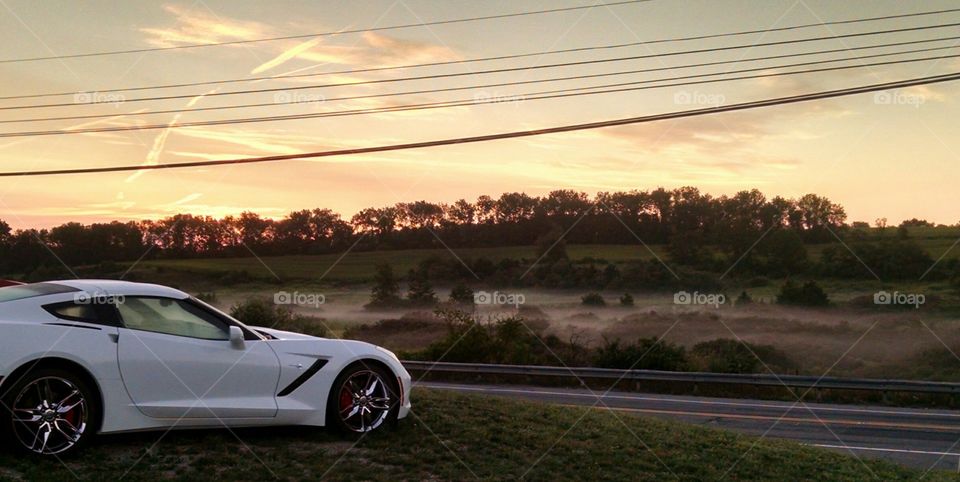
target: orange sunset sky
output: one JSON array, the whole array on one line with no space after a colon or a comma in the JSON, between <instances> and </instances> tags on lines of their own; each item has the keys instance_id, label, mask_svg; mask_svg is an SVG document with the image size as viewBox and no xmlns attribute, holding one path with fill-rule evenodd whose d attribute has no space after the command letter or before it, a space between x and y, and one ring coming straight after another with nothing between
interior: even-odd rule
<instances>
[{"instance_id":1,"label":"orange sunset sky","mask_svg":"<svg viewBox=\"0 0 960 482\"><path fill-rule=\"evenodd\" d=\"M16 228L48 227L68 221L159 218L180 212L220 216L251 211L273 218L295 209L329 207L347 217L365 207L413 200L450 201L523 190L535 196L560 188L595 192L693 185L715 196L757 187L770 197L822 194L846 207L849 221L916 217L947 224L960 222L960 136L957 135L959 82L912 88L884 99L875 94L617 128L403 152L251 165L32 178L0 178L0 217ZM443 109L330 118L121 132L0 138L0 171L163 163L248 157L456 137L651 114L700 106L682 105L683 99L731 103L960 71L957 58L861 69L546 100L524 100L524 95L543 90L801 62L791 59L683 70L680 65L960 35L960 27L529 71L291 91L210 97L224 91L351 82L478 69L508 68L960 21L960 13L762 34L743 37L643 45L603 52L548 54L534 57L428 68L376 71L120 93L110 103L85 104L74 96L0 100L0 108L61 101L68 106L0 110L0 134L91 126L129 126L329 111L459 99L502 99L504 101ZM460 24L398 29L312 38L62 60L0 63L0 97L418 64L955 8L956 2L650 1L609 7L595 1L252 1L114 2L0 0L0 60L149 47L208 43L416 23L596 3L597 8ZM337 97L474 85L670 66L662 72L346 101L325 101ZM161 114L149 111L213 107L240 103L273 103L265 107ZM127 102L153 93L187 97L165 101ZM26 121L42 117L106 115L92 120ZM943 47L958 45L958 39L929 44ZM929 55L960 54L960 48Z\"/></svg>"}]
</instances>

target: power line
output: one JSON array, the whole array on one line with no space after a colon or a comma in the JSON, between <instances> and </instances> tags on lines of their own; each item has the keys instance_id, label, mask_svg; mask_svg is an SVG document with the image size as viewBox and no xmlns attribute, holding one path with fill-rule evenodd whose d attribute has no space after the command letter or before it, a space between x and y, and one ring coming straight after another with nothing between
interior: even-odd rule
<instances>
[{"instance_id":1,"label":"power line","mask_svg":"<svg viewBox=\"0 0 960 482\"><path fill-rule=\"evenodd\" d=\"M720 106L644 116L624 118L595 122L467 137L461 137L419 142L336 150L310 152L297 154L210 161L196 161L179 163L148 165L133 165L91 168L9 172L0 172L0 177L16 177L153 170L272 162L289 160L363 154L482 142L505 139L526 137L651 122L796 103L895 89L960 80L960 73L955 73L827 91Z\"/></svg>"},{"instance_id":2,"label":"power line","mask_svg":"<svg viewBox=\"0 0 960 482\"><path fill-rule=\"evenodd\" d=\"M959 22L955 23L920 26L878 31L872 31L822 37L806 38L760 43L747 44L654 54L650 54L604 59L597 59L528 66L415 76L317 85L252 89L223 92L184 94L125 99L124 104L136 102L158 101L193 98L202 95L206 97L276 92L283 92L313 89L390 83L421 80L432 80L444 78L514 72L615 62L701 53L710 53L722 51L794 44L825 40L831 40L891 33L898 33L960 26ZM0 107L0 111L63 107L76 107L86 105L73 102L67 102Z\"/></svg>"},{"instance_id":3,"label":"power line","mask_svg":"<svg viewBox=\"0 0 960 482\"><path fill-rule=\"evenodd\" d=\"M572 48L459 60L381 67L342 70L313 73L252 77L144 86L100 89L87 89L100 93L125 92L227 84L245 82L252 82L333 75L339 75L451 65L512 59L568 53L615 49L635 46L708 39L785 31L835 25L859 23L958 12L959 8L904 14L797 25L759 30L752 30L684 37L667 38L616 44ZM51 97L69 95L76 95L76 91L54 92L8 96L0 96L0 100L6 100Z\"/></svg>"},{"instance_id":4,"label":"power line","mask_svg":"<svg viewBox=\"0 0 960 482\"><path fill-rule=\"evenodd\" d=\"M304 114L204 121L119 127L110 127L64 130L0 133L0 138L112 132L224 125L282 121L412 111L486 104L491 102L467 100L435 102L387 107ZM900 64L960 57L960 54L951 55L833 67L789 72L781 72L708 80L700 80L659 85L592 91L596 89L660 82L673 79L696 78L718 74L702 74L690 76L629 82L535 92L513 96L524 101L539 100L624 92L742 80L863 68L883 65ZM767 68L749 70L767 70Z\"/></svg>"},{"instance_id":5,"label":"power line","mask_svg":"<svg viewBox=\"0 0 960 482\"><path fill-rule=\"evenodd\" d=\"M836 49L740 59L697 63L676 66L641 69L530 80L430 89L350 96L322 99L323 103L343 101L459 91L576 80L691 68L751 62L871 49L960 39L960 37L941 38ZM183 108L153 111L32 118L0 120L0 124L76 120L104 119L108 118L178 113L213 111L265 107L289 106L300 102L276 102L256 103L195 108ZM637 83L646 83L693 78L716 75L724 75L771 69L777 69L837 62L955 49L958 45L944 46L859 56L851 58L841 58L801 63L763 67L644 81Z\"/></svg>"},{"instance_id":6,"label":"power line","mask_svg":"<svg viewBox=\"0 0 960 482\"><path fill-rule=\"evenodd\" d=\"M391 30L489 20L589 9L600 6L600 5L587 5L522 12L426 22L379 27L374 27L275 37L256 39L185 45L166 47L158 47L72 54L38 57L0 60L0 63L8 63L79 58L175 50L220 46L248 44L273 41L301 39L359 33ZM650 2L654 0L626 0L617 2L605 3L606 7Z\"/></svg>"},{"instance_id":7,"label":"power line","mask_svg":"<svg viewBox=\"0 0 960 482\"><path fill-rule=\"evenodd\" d=\"M95 133L178 128L298 120L319 118L423 110L485 104L474 99L470 100L451 101L406 105L383 108L361 109L350 111L341 111L234 119L117 127L88 128L84 129L0 133L0 138ZM874 66L900 64L960 57L960 54L951 55L831 67L790 72L779 72L719 79L690 81L670 84L600 90L589 90L666 81L670 79L650 80L546 91L516 96L526 101L539 100L624 92L671 87L783 76L864 68ZM707 75L723 75L721 74L699 74L689 78Z\"/></svg>"}]
</instances>

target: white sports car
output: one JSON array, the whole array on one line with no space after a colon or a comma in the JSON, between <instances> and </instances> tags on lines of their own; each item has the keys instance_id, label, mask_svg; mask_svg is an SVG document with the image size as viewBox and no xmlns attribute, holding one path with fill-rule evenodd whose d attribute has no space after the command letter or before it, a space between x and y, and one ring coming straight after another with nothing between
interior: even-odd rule
<instances>
[{"instance_id":1,"label":"white sports car","mask_svg":"<svg viewBox=\"0 0 960 482\"><path fill-rule=\"evenodd\" d=\"M261 327L250 327L181 291L156 285L116 281L76 280L37 283L0 288L0 432L17 449L39 455L55 455L76 450L96 434L175 428L206 428L279 425L332 426L349 433L371 432L409 415L411 378L392 352L363 342L319 338Z\"/></svg>"}]
</instances>

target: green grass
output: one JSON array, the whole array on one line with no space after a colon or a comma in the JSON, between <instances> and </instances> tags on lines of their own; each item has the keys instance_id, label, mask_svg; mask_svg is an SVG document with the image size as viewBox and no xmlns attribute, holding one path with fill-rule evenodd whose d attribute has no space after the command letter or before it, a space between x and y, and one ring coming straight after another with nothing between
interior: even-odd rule
<instances>
[{"instance_id":1,"label":"green grass","mask_svg":"<svg viewBox=\"0 0 960 482\"><path fill-rule=\"evenodd\" d=\"M905 480L918 478L922 473L880 461L862 461L833 452L781 441L761 440L733 433L581 407L566 407L423 390L414 391L415 413L391 433L366 437L355 446L323 430L287 429L185 432L155 433L107 437L88 451L62 464L56 461L39 462L0 454L0 478L21 478L29 480L115 480L124 475L130 480L155 480L161 477L194 480L268 480L272 479L395 480L499 480L525 477L534 480L716 480L725 475L728 480ZM929 473L928 480L955 480L955 475L945 472Z\"/></svg>"},{"instance_id":2,"label":"green grass","mask_svg":"<svg viewBox=\"0 0 960 482\"><path fill-rule=\"evenodd\" d=\"M422 261L430 257L454 259L454 255L463 260L484 257L496 262L502 259L536 259L535 247L529 246L492 248L461 248L450 251L444 248L430 249L363 252L353 252L345 254L277 256L269 257L219 258L145 261L139 264L138 269L160 267L189 272L207 274L220 274L231 271L245 271L255 278L274 279L271 271L283 280L294 279L310 280L319 278L326 273L325 280L356 282L366 281L372 279L377 264L386 263L391 264L395 273L402 275ZM574 245L567 248L570 256L574 260L590 257L616 262L651 258L650 252L642 246L624 245ZM658 256L665 256L661 249L655 248Z\"/></svg>"},{"instance_id":3,"label":"green grass","mask_svg":"<svg viewBox=\"0 0 960 482\"><path fill-rule=\"evenodd\" d=\"M255 257L166 260L152 260L141 262L137 269L162 267L189 273L217 275L233 271L245 271L254 278L273 280L274 274L284 280L316 280L322 277L326 281L353 282L365 282L372 279L377 264L387 263L392 265L396 273L402 275L428 257L465 260L483 257L496 262L502 259L537 259L534 246L512 246L491 248L456 248L451 251L444 248L363 252L352 252L344 254ZM571 260L581 260L588 257L616 263L651 259L653 254L670 263L664 245L653 245L648 248L639 244L629 245L569 245L567 249ZM960 246L955 246L960 236L960 228L951 227L937 228L910 228L911 237L934 259L948 259L960 257ZM839 242L807 246L810 258L816 261L827 247L840 247ZM887 228L883 239L896 239L896 228ZM871 229L872 240L876 240L877 230Z\"/></svg>"}]
</instances>

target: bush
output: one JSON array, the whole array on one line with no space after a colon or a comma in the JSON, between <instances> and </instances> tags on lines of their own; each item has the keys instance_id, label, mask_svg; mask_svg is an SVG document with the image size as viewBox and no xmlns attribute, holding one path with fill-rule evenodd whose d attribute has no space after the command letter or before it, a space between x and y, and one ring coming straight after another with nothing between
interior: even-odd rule
<instances>
[{"instance_id":1,"label":"bush","mask_svg":"<svg viewBox=\"0 0 960 482\"><path fill-rule=\"evenodd\" d=\"M255 326L295 332L320 337L329 337L330 333L326 326L316 319L307 316L296 314L288 308L275 305L271 300L255 298L243 302L231 308L230 315L248 326Z\"/></svg>"},{"instance_id":2,"label":"bush","mask_svg":"<svg viewBox=\"0 0 960 482\"><path fill-rule=\"evenodd\" d=\"M376 273L374 279L374 285L371 291L370 303L365 307L370 308L388 308L398 306L402 304L399 294L399 283L394 274L392 267L388 264L378 264L376 267Z\"/></svg>"},{"instance_id":3,"label":"bush","mask_svg":"<svg viewBox=\"0 0 960 482\"><path fill-rule=\"evenodd\" d=\"M545 365L555 366L559 364L574 365L582 364L586 361L585 348L573 341L565 342L552 335L544 335L541 328L534 323L529 323L521 316L500 317L482 321L473 315L459 310L438 310L434 313L446 323L448 333L443 339L432 344L424 350L408 354L413 359L435 361L440 360L452 362Z\"/></svg>"},{"instance_id":4,"label":"bush","mask_svg":"<svg viewBox=\"0 0 960 482\"><path fill-rule=\"evenodd\" d=\"M436 304L438 300L430 282L427 270L421 268L414 270L410 270L408 274L408 289L407 300L414 306L432 306Z\"/></svg>"},{"instance_id":5,"label":"bush","mask_svg":"<svg viewBox=\"0 0 960 482\"><path fill-rule=\"evenodd\" d=\"M581 299L583 305L594 306L605 306L606 304L605 299L598 293L590 293L583 296Z\"/></svg>"},{"instance_id":6,"label":"bush","mask_svg":"<svg viewBox=\"0 0 960 482\"><path fill-rule=\"evenodd\" d=\"M627 369L643 369L677 371L683 371L689 368L685 350L682 346L671 344L655 338L641 338L634 344L622 345L619 340L610 341L605 340L603 345L597 349L594 355L594 366L604 368Z\"/></svg>"},{"instance_id":7,"label":"bush","mask_svg":"<svg viewBox=\"0 0 960 482\"><path fill-rule=\"evenodd\" d=\"M719 339L696 344L691 351L692 356L696 359L698 367L707 371L721 373L755 373L761 365L757 358L745 344L733 339Z\"/></svg>"},{"instance_id":8,"label":"bush","mask_svg":"<svg viewBox=\"0 0 960 482\"><path fill-rule=\"evenodd\" d=\"M766 373L768 368L777 373L784 373L796 368L795 364L781 351L770 345L757 345L732 339L718 339L696 344L691 351L691 357L696 369L719 373Z\"/></svg>"},{"instance_id":9,"label":"bush","mask_svg":"<svg viewBox=\"0 0 960 482\"><path fill-rule=\"evenodd\" d=\"M634 306L634 298L629 293L625 293L624 295L620 297L619 301L620 301L621 306L629 307L630 306Z\"/></svg>"},{"instance_id":10,"label":"bush","mask_svg":"<svg viewBox=\"0 0 960 482\"><path fill-rule=\"evenodd\" d=\"M809 281L800 286L789 280L781 287L780 293L777 296L777 303L780 304L800 306L825 306L829 305L829 299L827 295L819 285L813 281Z\"/></svg>"},{"instance_id":11,"label":"bush","mask_svg":"<svg viewBox=\"0 0 960 482\"><path fill-rule=\"evenodd\" d=\"M453 288L449 296L449 300L455 304L472 306L475 302L474 293L469 287L462 283L460 283Z\"/></svg>"}]
</instances>

